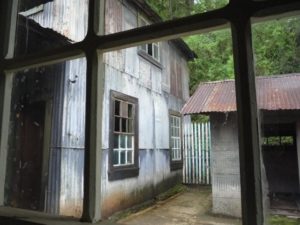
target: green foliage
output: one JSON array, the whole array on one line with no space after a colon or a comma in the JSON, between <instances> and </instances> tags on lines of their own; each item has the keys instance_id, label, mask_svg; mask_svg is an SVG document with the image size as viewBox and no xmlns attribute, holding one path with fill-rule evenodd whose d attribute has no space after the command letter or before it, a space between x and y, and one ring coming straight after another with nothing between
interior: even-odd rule
<instances>
[{"instance_id":1,"label":"green foliage","mask_svg":"<svg viewBox=\"0 0 300 225\"><path fill-rule=\"evenodd\" d=\"M300 17L293 17L293 18L274 20L268 22L264 22L253 25L252 34L256 75L260 76L300 72ZM198 58L189 63L190 75L190 92L193 93L200 82L230 79L234 78L233 56L232 49L232 36L230 30L227 29L200 35L191 36L183 39L198 56ZM222 7L228 4L228 0L146 0L152 7L164 20L186 16L192 14L205 12Z\"/></svg>"},{"instance_id":2,"label":"green foliage","mask_svg":"<svg viewBox=\"0 0 300 225\"><path fill-rule=\"evenodd\" d=\"M176 18L180 18L186 16L209 11L220 8L228 4L228 0L174 0L146 0L146 1L152 8L155 11L161 16L163 20L167 20Z\"/></svg>"},{"instance_id":3,"label":"green foliage","mask_svg":"<svg viewBox=\"0 0 300 225\"><path fill-rule=\"evenodd\" d=\"M267 75L282 74L296 72L300 72L300 45L299 41L300 29L300 17L296 18L292 18L279 20L275 20L268 22L260 23L253 26L253 43L255 62L255 69L256 75L260 76Z\"/></svg>"},{"instance_id":4,"label":"green foliage","mask_svg":"<svg viewBox=\"0 0 300 225\"><path fill-rule=\"evenodd\" d=\"M300 220L298 219L293 219L282 216L272 216L270 219L270 225L298 225L300 224Z\"/></svg>"},{"instance_id":5,"label":"green foliage","mask_svg":"<svg viewBox=\"0 0 300 225\"><path fill-rule=\"evenodd\" d=\"M231 79L234 77L233 64L232 45L231 38L231 34L229 30L220 30L222 31L212 32L207 34L201 35L191 36L184 39L186 42L197 55L198 57L193 61L189 62L190 75L190 88L191 94L194 92L200 82L209 81L214 81L218 80Z\"/></svg>"},{"instance_id":6,"label":"green foliage","mask_svg":"<svg viewBox=\"0 0 300 225\"><path fill-rule=\"evenodd\" d=\"M200 114L194 114L196 115L192 115L191 118L193 122L204 123L209 121L209 116Z\"/></svg>"}]
</instances>

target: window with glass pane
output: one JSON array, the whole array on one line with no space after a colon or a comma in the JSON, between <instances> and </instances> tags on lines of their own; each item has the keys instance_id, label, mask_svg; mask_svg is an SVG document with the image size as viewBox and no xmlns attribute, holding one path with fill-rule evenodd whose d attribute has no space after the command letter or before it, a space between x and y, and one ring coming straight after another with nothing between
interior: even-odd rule
<instances>
[{"instance_id":1,"label":"window with glass pane","mask_svg":"<svg viewBox=\"0 0 300 225\"><path fill-rule=\"evenodd\" d=\"M9 77L12 81L12 93L10 111L9 125L7 168L5 188L5 205L12 207L46 212L51 214L80 217L82 212L83 182L84 149L85 133L81 128L85 126L85 105L86 63L85 58L81 58L48 66L23 70ZM68 168L76 168L76 173L70 172ZM68 201L62 201L68 192ZM69 174L62 178L60 174Z\"/></svg>"},{"instance_id":2,"label":"window with glass pane","mask_svg":"<svg viewBox=\"0 0 300 225\"><path fill-rule=\"evenodd\" d=\"M147 43L149 44L144 44L140 46L140 50L144 53L145 53L152 58L159 62L160 61L159 44L160 43ZM145 26L149 24L149 23L146 19L141 16L139 16L138 25L141 26Z\"/></svg>"},{"instance_id":3,"label":"window with glass pane","mask_svg":"<svg viewBox=\"0 0 300 225\"><path fill-rule=\"evenodd\" d=\"M105 17L109 19L106 19L105 33L108 34L115 33L136 28L137 21L139 22L139 26L146 26L150 24L154 24L184 17L196 14L210 11L221 8L225 6L229 3L229 0L207 0L203 1L197 0L165 0L161 1L155 0L107 0L106 3ZM127 16L129 11L131 15L131 22L135 22L135 26L122 26L122 17Z\"/></svg>"},{"instance_id":4,"label":"window with glass pane","mask_svg":"<svg viewBox=\"0 0 300 225\"><path fill-rule=\"evenodd\" d=\"M181 117L177 116L171 115L170 122L171 140L171 158L173 161L180 160L181 160Z\"/></svg>"},{"instance_id":5,"label":"window with glass pane","mask_svg":"<svg viewBox=\"0 0 300 225\"><path fill-rule=\"evenodd\" d=\"M116 98L113 98L112 104L114 104L113 123L114 123L113 138L114 142L113 147L113 166L117 166L134 165L134 154L135 148L134 150L135 134L134 126L135 120L135 107L136 107L135 103Z\"/></svg>"},{"instance_id":6,"label":"window with glass pane","mask_svg":"<svg viewBox=\"0 0 300 225\"><path fill-rule=\"evenodd\" d=\"M300 144L299 140L300 134L299 124L300 118L299 114L300 106L299 96L300 90L300 60L299 56L300 42L299 44L300 36L299 30L300 16L295 16L253 24L253 42L255 57L256 86L257 86L256 92L259 112L260 116L260 124L262 164L265 171L265 179L262 180L262 186L267 187L264 196L269 202L265 209L268 212L267 219L271 224L278 219L274 215L278 213L286 216L288 212L296 215L300 208L299 206L300 192L299 188L300 174L299 166L300 164ZM297 224L300 222L292 219L290 219L291 224ZM284 220L280 223L285 224Z\"/></svg>"}]
</instances>

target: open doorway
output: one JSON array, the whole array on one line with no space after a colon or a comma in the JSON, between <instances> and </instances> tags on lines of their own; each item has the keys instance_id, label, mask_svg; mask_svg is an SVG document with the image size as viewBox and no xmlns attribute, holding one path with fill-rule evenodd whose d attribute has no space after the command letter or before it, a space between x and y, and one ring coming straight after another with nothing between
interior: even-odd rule
<instances>
[{"instance_id":1,"label":"open doorway","mask_svg":"<svg viewBox=\"0 0 300 225\"><path fill-rule=\"evenodd\" d=\"M299 183L298 162L296 138L296 125L293 123L288 123L284 124L264 124L262 129L263 131L263 141L262 145L263 159L265 167L268 184L271 210L287 210L289 211L298 210L297 202L299 201Z\"/></svg>"}]
</instances>

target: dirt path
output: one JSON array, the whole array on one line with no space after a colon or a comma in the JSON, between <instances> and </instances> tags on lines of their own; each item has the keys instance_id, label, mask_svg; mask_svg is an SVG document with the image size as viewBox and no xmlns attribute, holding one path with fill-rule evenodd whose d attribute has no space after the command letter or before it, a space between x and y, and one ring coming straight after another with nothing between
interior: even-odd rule
<instances>
[{"instance_id":1,"label":"dirt path","mask_svg":"<svg viewBox=\"0 0 300 225\"><path fill-rule=\"evenodd\" d=\"M163 202L159 202L153 206L135 214L133 214L124 219L118 221L118 225L239 225L241 224L240 220L215 216L210 213L211 207L211 193L210 189L201 187L203 188L189 188L184 192Z\"/></svg>"}]
</instances>

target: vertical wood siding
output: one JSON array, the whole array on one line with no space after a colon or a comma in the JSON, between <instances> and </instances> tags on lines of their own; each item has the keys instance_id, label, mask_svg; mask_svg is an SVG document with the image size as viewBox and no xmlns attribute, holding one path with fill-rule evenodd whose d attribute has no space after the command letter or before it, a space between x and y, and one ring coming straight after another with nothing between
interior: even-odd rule
<instances>
[{"instance_id":1,"label":"vertical wood siding","mask_svg":"<svg viewBox=\"0 0 300 225\"><path fill-rule=\"evenodd\" d=\"M186 122L183 127L183 160L184 164L183 171L183 183L188 184L200 184L211 185L211 170L210 172L211 165L210 161L211 143L210 122L204 123L192 123Z\"/></svg>"}]
</instances>

